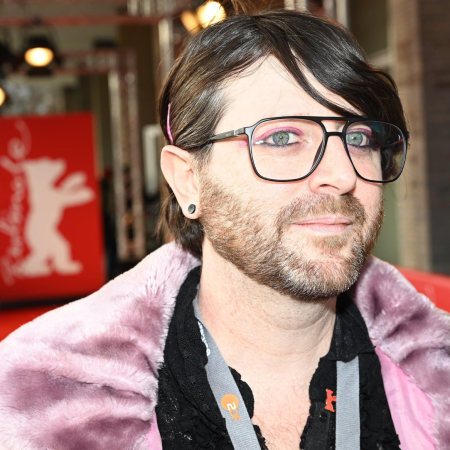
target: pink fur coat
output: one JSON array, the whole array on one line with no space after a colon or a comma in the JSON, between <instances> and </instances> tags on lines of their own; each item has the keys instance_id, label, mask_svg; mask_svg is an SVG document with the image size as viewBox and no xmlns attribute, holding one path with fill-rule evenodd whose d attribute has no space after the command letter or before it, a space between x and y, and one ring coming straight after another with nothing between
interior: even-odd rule
<instances>
[{"instance_id":1,"label":"pink fur coat","mask_svg":"<svg viewBox=\"0 0 450 450\"><path fill-rule=\"evenodd\" d=\"M154 412L157 396L157 371L163 359L163 349L176 295L188 272L201 262L171 243L150 255L132 270L120 276L90 296L52 311L23 326L0 343L0 450L158 450L162 448ZM450 323L448 317L411 286L393 266L371 257L353 289L354 299L362 314L379 355L387 395L396 428L404 450L450 449Z\"/></svg>"}]
</instances>

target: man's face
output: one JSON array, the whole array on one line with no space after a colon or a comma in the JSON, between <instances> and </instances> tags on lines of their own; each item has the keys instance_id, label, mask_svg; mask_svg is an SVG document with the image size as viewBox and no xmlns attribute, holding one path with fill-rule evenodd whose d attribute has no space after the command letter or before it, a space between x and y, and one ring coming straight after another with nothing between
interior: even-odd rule
<instances>
[{"instance_id":1,"label":"man's face","mask_svg":"<svg viewBox=\"0 0 450 450\"><path fill-rule=\"evenodd\" d=\"M357 177L340 138L334 135L329 138L324 157L314 172L304 180L286 183L265 181L254 174L249 155L246 135L215 143L210 162L200 173L200 219L205 231L205 245L211 244L214 250L253 280L292 297L306 300L330 298L346 290L354 283L367 256L372 250L379 232L383 216L383 198L381 185L363 181ZM252 73L235 79L226 86L224 93L229 102L226 111L217 128L217 133L252 125L263 118L294 115L309 116L335 116L335 114L310 97L275 59L270 58ZM348 109L353 110L344 100L328 91L309 75L311 83L324 97ZM328 131L342 131L343 122L323 122Z\"/></svg>"}]
</instances>

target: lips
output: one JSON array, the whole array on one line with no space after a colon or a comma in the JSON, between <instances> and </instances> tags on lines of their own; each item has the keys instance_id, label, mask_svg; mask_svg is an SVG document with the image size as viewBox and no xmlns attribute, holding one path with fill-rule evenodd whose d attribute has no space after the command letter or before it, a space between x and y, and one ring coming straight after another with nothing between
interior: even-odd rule
<instances>
[{"instance_id":1,"label":"lips","mask_svg":"<svg viewBox=\"0 0 450 450\"><path fill-rule=\"evenodd\" d=\"M319 217L298 221L293 224L300 227L303 229L321 233L338 233L343 231L354 222L347 217L341 216L325 216L323 217Z\"/></svg>"},{"instance_id":2,"label":"lips","mask_svg":"<svg viewBox=\"0 0 450 450\"><path fill-rule=\"evenodd\" d=\"M348 225L352 224L352 220L346 217L342 216L324 216L326 217L310 218L312 219L302 220L294 223L297 225L309 225L313 224L332 225L337 225L339 224Z\"/></svg>"}]
</instances>

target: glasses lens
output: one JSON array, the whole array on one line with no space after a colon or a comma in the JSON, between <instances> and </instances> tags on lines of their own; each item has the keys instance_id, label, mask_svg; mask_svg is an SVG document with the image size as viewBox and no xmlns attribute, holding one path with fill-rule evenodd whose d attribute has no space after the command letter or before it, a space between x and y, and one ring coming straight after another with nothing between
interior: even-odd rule
<instances>
[{"instance_id":1,"label":"glasses lens","mask_svg":"<svg viewBox=\"0 0 450 450\"><path fill-rule=\"evenodd\" d=\"M406 156L406 141L402 132L397 126L382 122L372 121L353 122L348 128L346 134L346 142L349 153L354 166L360 176L371 181L390 181L397 177L402 169L405 156Z\"/></svg>"},{"instance_id":2,"label":"glasses lens","mask_svg":"<svg viewBox=\"0 0 450 450\"><path fill-rule=\"evenodd\" d=\"M308 175L319 157L323 139L323 132L320 125L312 121L301 119L276 119L261 123L254 129L252 141L252 155L255 168L260 176L273 180L294 180Z\"/></svg>"}]
</instances>

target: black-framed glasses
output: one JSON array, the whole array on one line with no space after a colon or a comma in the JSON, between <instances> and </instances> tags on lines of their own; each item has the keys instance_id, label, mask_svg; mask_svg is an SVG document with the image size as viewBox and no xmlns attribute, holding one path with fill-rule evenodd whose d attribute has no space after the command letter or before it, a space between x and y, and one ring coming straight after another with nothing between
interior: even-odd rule
<instances>
[{"instance_id":1,"label":"black-framed glasses","mask_svg":"<svg viewBox=\"0 0 450 450\"><path fill-rule=\"evenodd\" d=\"M346 152L357 175L365 181L381 183L393 182L400 176L405 164L409 133L390 123L367 118L353 117L286 116L262 119L254 125L220 133L210 138L208 142L213 143L218 141L245 134L248 141L248 147L253 168L257 176L265 180L279 182L288 182L301 180L311 175L321 162L330 136L340 136ZM332 121L345 123L341 132L328 132L322 121Z\"/></svg>"}]
</instances>

